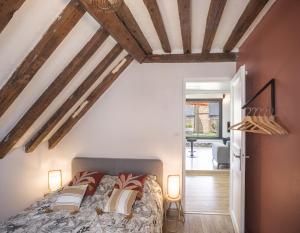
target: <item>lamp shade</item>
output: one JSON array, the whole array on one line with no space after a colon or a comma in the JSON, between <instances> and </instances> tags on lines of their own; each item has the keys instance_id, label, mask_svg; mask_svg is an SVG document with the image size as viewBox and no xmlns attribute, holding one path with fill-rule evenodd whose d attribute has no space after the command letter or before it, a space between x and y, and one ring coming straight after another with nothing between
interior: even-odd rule
<instances>
[{"instance_id":1,"label":"lamp shade","mask_svg":"<svg viewBox=\"0 0 300 233\"><path fill-rule=\"evenodd\" d=\"M52 192L57 190L61 188L62 186L62 174L61 170L51 170L49 171L48 172L48 187L49 191L51 191Z\"/></svg>"},{"instance_id":2,"label":"lamp shade","mask_svg":"<svg viewBox=\"0 0 300 233\"><path fill-rule=\"evenodd\" d=\"M180 194L180 176L178 175L169 175L168 178L167 189L167 193L168 197L174 199L179 198Z\"/></svg>"}]
</instances>

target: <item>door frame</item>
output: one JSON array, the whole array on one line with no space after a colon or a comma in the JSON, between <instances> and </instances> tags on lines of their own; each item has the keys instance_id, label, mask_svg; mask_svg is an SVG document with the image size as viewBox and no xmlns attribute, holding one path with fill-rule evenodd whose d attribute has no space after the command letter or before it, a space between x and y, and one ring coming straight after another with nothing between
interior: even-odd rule
<instances>
[{"instance_id":1,"label":"door frame","mask_svg":"<svg viewBox=\"0 0 300 233\"><path fill-rule=\"evenodd\" d=\"M244 174L241 180L241 207L240 224L238 224L238 223L233 212L233 205L232 194L233 190L232 183L232 170L230 169L230 200L229 206L230 210L230 214L234 229L236 233L245 233L245 188L246 180L245 182L246 166L246 155L245 157L246 151L246 137L245 132L241 132L242 134L242 147L240 153L240 164L244 163ZM245 77L243 85L243 89L242 93L243 93L242 99L244 99L241 104L242 106L245 104L246 98L246 79L247 73L245 65L241 65L234 75L231 81L232 82L233 82L239 77L235 77L240 73L245 76ZM234 147L233 143L231 143L230 152L230 160L232 163L233 157L233 153ZM231 102L231 124L233 124L232 120L233 114L233 106ZM242 113L242 118L245 114L245 110L241 109ZM231 96L233 96L233 89L231 84ZM238 225L240 225L240 229L242 229L240 232L239 229ZM232 133L231 131L230 136L232 139ZM244 162L241 161L244 160Z\"/></svg>"},{"instance_id":2,"label":"door frame","mask_svg":"<svg viewBox=\"0 0 300 233\"><path fill-rule=\"evenodd\" d=\"M185 173L186 162L185 155L185 115L184 110L185 106L186 94L186 83L189 82L230 82L232 79L232 77L200 77L198 78L184 78L182 84L182 102L181 107L182 107L181 111L182 121L182 170L181 174L182 180L181 179L182 201L183 206L185 213L185 192L186 194L185 181L186 176ZM231 195L231 188L230 191L229 195ZM231 181L231 176L230 178L230 183Z\"/></svg>"}]
</instances>

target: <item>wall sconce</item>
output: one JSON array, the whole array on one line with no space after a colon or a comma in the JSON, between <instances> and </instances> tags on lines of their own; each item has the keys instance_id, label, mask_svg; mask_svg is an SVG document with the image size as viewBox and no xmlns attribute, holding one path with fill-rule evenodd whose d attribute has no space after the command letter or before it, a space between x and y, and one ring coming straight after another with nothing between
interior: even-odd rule
<instances>
[{"instance_id":1,"label":"wall sconce","mask_svg":"<svg viewBox=\"0 0 300 233\"><path fill-rule=\"evenodd\" d=\"M57 190L61 188L62 188L62 171L60 170L52 170L48 171L48 188L50 192L56 191Z\"/></svg>"},{"instance_id":2,"label":"wall sconce","mask_svg":"<svg viewBox=\"0 0 300 233\"><path fill-rule=\"evenodd\" d=\"M176 199L180 197L180 176L178 175L170 175L168 176L167 187L167 193L168 197L172 199Z\"/></svg>"}]
</instances>

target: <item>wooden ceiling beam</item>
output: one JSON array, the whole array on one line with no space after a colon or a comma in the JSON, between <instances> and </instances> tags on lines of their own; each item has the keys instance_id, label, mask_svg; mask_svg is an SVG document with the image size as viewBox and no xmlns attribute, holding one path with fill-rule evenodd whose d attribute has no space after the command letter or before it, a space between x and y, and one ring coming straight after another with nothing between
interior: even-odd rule
<instances>
[{"instance_id":1,"label":"wooden ceiling beam","mask_svg":"<svg viewBox=\"0 0 300 233\"><path fill-rule=\"evenodd\" d=\"M267 4L268 0L250 0L244 11L238 21L234 28L225 45L223 49L224 52L230 52L235 47L242 37L246 32L255 19L264 7Z\"/></svg>"},{"instance_id":2,"label":"wooden ceiling beam","mask_svg":"<svg viewBox=\"0 0 300 233\"><path fill-rule=\"evenodd\" d=\"M152 54L152 49L150 45L140 28L134 17L128 7L124 2L121 6L116 13L119 18L124 24L135 39L139 44L146 54Z\"/></svg>"},{"instance_id":3,"label":"wooden ceiling beam","mask_svg":"<svg viewBox=\"0 0 300 233\"><path fill-rule=\"evenodd\" d=\"M204 54L199 53L197 54L171 54L155 55L151 55L147 56L144 60L144 63L194 63L213 62L232 62L236 61L237 57L237 53L214 53Z\"/></svg>"},{"instance_id":4,"label":"wooden ceiling beam","mask_svg":"<svg viewBox=\"0 0 300 233\"><path fill-rule=\"evenodd\" d=\"M71 0L60 15L56 20L49 28L42 38L21 64L12 75L9 79L0 90L0 118L22 91L28 84L37 72L42 66L50 56L53 52L82 17L86 11L78 4L77 0Z\"/></svg>"},{"instance_id":5,"label":"wooden ceiling beam","mask_svg":"<svg viewBox=\"0 0 300 233\"><path fill-rule=\"evenodd\" d=\"M109 32L109 33L123 48L139 62L141 63L145 57L146 55L138 43L128 30L126 27L116 14L117 13L111 12L106 12L99 10L93 5L91 1L87 0L78 0L81 4L86 10L88 12L100 23L105 30Z\"/></svg>"},{"instance_id":6,"label":"wooden ceiling beam","mask_svg":"<svg viewBox=\"0 0 300 233\"><path fill-rule=\"evenodd\" d=\"M2 31L6 26L12 18L14 14L22 5L25 1L26 0L0 0L0 34Z\"/></svg>"},{"instance_id":7,"label":"wooden ceiling beam","mask_svg":"<svg viewBox=\"0 0 300 233\"><path fill-rule=\"evenodd\" d=\"M171 49L169 41L160 11L156 0L143 0L145 5L146 6L152 20L152 21L157 33L163 49L166 53L170 53L171 51Z\"/></svg>"},{"instance_id":8,"label":"wooden ceiling beam","mask_svg":"<svg viewBox=\"0 0 300 233\"><path fill-rule=\"evenodd\" d=\"M6 136L0 143L0 158L3 158L13 147L21 138L46 109L61 92L74 77L78 72L84 65L103 43L108 37L108 33L103 29L99 29L89 41L57 77L50 85L33 105L29 109L22 117L10 132Z\"/></svg>"},{"instance_id":9,"label":"wooden ceiling beam","mask_svg":"<svg viewBox=\"0 0 300 233\"><path fill-rule=\"evenodd\" d=\"M178 4L179 16L180 20L181 32L183 46L183 50L185 54L187 54L191 53L191 0L177 0Z\"/></svg>"},{"instance_id":10,"label":"wooden ceiling beam","mask_svg":"<svg viewBox=\"0 0 300 233\"><path fill-rule=\"evenodd\" d=\"M65 115L80 99L91 87L100 77L103 73L122 51L122 48L118 43L106 56L88 76L73 93L61 106L52 116L41 128L25 146L25 151L28 153L34 151L36 148L54 128Z\"/></svg>"},{"instance_id":11,"label":"wooden ceiling beam","mask_svg":"<svg viewBox=\"0 0 300 233\"><path fill-rule=\"evenodd\" d=\"M209 53L211 49L212 45L214 39L225 7L227 0L211 0L209 11L207 18L206 25L204 40L202 49L202 53Z\"/></svg>"},{"instance_id":12,"label":"wooden ceiling beam","mask_svg":"<svg viewBox=\"0 0 300 233\"><path fill-rule=\"evenodd\" d=\"M133 58L129 55L128 55L116 66L90 94L64 123L53 135L48 141L48 145L49 149L51 149L55 147L63 138L73 127L88 111L106 91L120 75L129 65L133 60Z\"/></svg>"}]
</instances>

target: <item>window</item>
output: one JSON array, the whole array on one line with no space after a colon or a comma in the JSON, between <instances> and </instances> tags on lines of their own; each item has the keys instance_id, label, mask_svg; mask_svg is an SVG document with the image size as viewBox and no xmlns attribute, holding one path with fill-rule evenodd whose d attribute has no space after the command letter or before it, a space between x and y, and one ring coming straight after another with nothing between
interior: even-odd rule
<instances>
[{"instance_id":1,"label":"window","mask_svg":"<svg viewBox=\"0 0 300 233\"><path fill-rule=\"evenodd\" d=\"M195 99L187 99L185 109L185 128L186 136L188 137L203 138L207 139L220 138L222 137L222 99L213 99L209 100Z\"/></svg>"}]
</instances>

